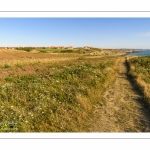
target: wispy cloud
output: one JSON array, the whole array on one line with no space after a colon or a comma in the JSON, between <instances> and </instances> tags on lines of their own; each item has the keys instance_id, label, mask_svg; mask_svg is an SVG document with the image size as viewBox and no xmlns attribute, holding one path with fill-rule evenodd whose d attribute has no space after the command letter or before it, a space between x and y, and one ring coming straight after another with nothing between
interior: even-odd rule
<instances>
[{"instance_id":1,"label":"wispy cloud","mask_svg":"<svg viewBox=\"0 0 150 150\"><path fill-rule=\"evenodd\" d=\"M138 37L150 37L150 32L142 32L144 33L139 33L135 35Z\"/></svg>"}]
</instances>

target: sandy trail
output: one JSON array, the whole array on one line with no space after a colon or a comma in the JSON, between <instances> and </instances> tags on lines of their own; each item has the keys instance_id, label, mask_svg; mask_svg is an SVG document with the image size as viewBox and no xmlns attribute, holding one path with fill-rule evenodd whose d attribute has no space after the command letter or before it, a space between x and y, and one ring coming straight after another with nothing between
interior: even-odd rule
<instances>
[{"instance_id":1,"label":"sandy trail","mask_svg":"<svg viewBox=\"0 0 150 150\"><path fill-rule=\"evenodd\" d=\"M150 130L150 112L145 107L142 101L143 101L143 97L141 93L135 87L130 79L127 75L128 69L125 62L125 59L122 59L119 65L119 70L118 75L113 85L111 85L105 93L103 97L106 101L106 103L102 106L96 106L94 114L94 116L90 121L90 127L89 131L94 132L149 132Z\"/></svg>"}]
</instances>

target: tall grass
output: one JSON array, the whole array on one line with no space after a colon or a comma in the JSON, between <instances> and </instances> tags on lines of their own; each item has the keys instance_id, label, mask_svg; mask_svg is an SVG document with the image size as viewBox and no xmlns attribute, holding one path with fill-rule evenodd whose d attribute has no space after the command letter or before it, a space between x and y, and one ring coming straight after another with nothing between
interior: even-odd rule
<instances>
[{"instance_id":1,"label":"tall grass","mask_svg":"<svg viewBox=\"0 0 150 150\"><path fill-rule=\"evenodd\" d=\"M130 68L130 72L129 72L130 74L133 78L136 84L142 93L143 93L145 101L150 108L150 57L148 56L144 56L146 57L137 57L129 59L128 61Z\"/></svg>"},{"instance_id":2,"label":"tall grass","mask_svg":"<svg viewBox=\"0 0 150 150\"><path fill-rule=\"evenodd\" d=\"M54 63L62 61L64 61L72 59L76 59L76 57L70 58L72 57L68 58L63 58L64 57L60 58L37 58L27 59L27 58L20 60L21 59L16 60L18 59L12 60L2 60L0 63L0 68L10 68L12 65L12 67L18 65L22 66L23 65L29 64L44 63Z\"/></svg>"},{"instance_id":3,"label":"tall grass","mask_svg":"<svg viewBox=\"0 0 150 150\"><path fill-rule=\"evenodd\" d=\"M113 82L114 75L114 71L115 63L117 59L116 57L101 57L97 58L81 58L67 61L62 64L62 62L52 64L46 61L50 65L47 65L40 71L35 74L31 75L10 75L5 78L1 83L0 88L0 104L1 110L0 123L0 132L75 132L86 131L86 121L89 119L87 118L92 116L94 105L98 104L102 106L105 102L103 101L101 96L112 80ZM24 64L19 64L23 67ZM44 61L43 64L44 67Z\"/></svg>"}]
</instances>

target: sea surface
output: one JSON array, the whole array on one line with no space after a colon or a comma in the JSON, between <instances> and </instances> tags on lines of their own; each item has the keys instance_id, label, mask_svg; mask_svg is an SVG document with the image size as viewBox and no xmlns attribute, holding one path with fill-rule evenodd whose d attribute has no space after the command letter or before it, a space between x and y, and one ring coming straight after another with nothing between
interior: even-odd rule
<instances>
[{"instance_id":1,"label":"sea surface","mask_svg":"<svg viewBox=\"0 0 150 150\"><path fill-rule=\"evenodd\" d=\"M150 50L140 50L139 52L131 53L126 56L150 56Z\"/></svg>"}]
</instances>

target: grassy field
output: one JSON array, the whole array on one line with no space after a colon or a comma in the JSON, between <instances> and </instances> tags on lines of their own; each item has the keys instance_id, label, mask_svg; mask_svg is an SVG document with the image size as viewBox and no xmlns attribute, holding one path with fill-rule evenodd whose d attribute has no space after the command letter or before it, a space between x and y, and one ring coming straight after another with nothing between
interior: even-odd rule
<instances>
[{"instance_id":1,"label":"grassy field","mask_svg":"<svg viewBox=\"0 0 150 150\"><path fill-rule=\"evenodd\" d=\"M94 105L98 105L102 106L106 102L102 99L102 95L106 89L114 80L116 72L115 68L118 58L119 57L107 56L88 56L80 54L57 54L30 52L14 50L9 51L1 49L0 54L1 59L0 64L0 105L1 109L0 122L0 132L77 132L86 131L87 126L86 122L90 116L92 117Z\"/></svg>"},{"instance_id":2,"label":"grassy field","mask_svg":"<svg viewBox=\"0 0 150 150\"><path fill-rule=\"evenodd\" d=\"M34 48L30 47L32 48L18 48L15 50L27 51L25 52L30 52L34 51L42 53L71 53L84 54L88 52L89 54L89 52L98 51L102 51L97 48L88 49L80 48L72 48L74 49L63 48L59 49L55 48L44 48L46 47L40 48Z\"/></svg>"},{"instance_id":3,"label":"grassy field","mask_svg":"<svg viewBox=\"0 0 150 150\"><path fill-rule=\"evenodd\" d=\"M145 101L147 104L149 108L150 106L150 57L148 56L144 56L146 57L137 57L129 59L130 73L130 74L133 78L137 86L143 94L144 96Z\"/></svg>"},{"instance_id":4,"label":"grassy field","mask_svg":"<svg viewBox=\"0 0 150 150\"><path fill-rule=\"evenodd\" d=\"M47 53L56 54L77 54L92 55L117 55L115 54L120 55L125 55L125 53L129 53L129 50L123 51L120 49L104 49L96 48L86 49L81 47L79 48L67 49L69 48L57 49L57 48L55 49L43 47L44 48L34 48L30 47L26 48L26 47L24 48L16 48L17 51L31 52L34 53L45 53L49 54Z\"/></svg>"}]
</instances>

